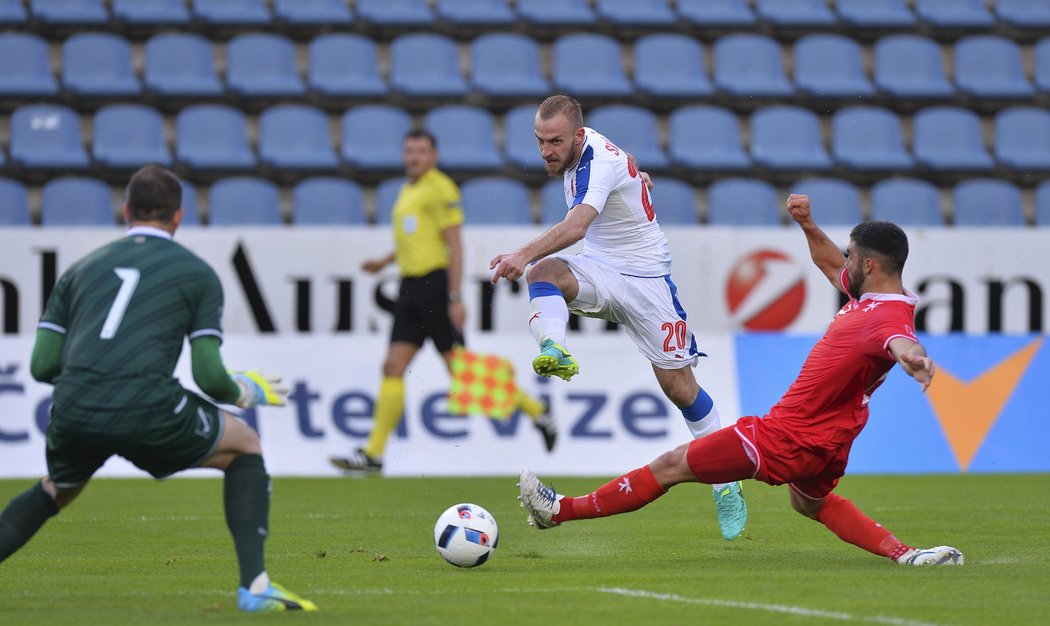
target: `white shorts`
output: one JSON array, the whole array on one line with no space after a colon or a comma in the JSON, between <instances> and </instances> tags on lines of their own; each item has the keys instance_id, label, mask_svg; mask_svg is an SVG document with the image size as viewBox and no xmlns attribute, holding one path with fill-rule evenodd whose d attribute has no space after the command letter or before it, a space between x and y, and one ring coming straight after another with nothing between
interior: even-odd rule
<instances>
[{"instance_id":1,"label":"white shorts","mask_svg":"<svg viewBox=\"0 0 1050 626\"><path fill-rule=\"evenodd\" d=\"M700 354L692 332L686 322L686 313L677 299L677 289L670 276L641 277L622 274L603 262L583 255L551 255L566 263L580 284L578 296L567 305L571 311L580 315L608 320L622 325L643 356L656 366L663 369L679 369L686 366L695 366Z\"/></svg>"}]
</instances>

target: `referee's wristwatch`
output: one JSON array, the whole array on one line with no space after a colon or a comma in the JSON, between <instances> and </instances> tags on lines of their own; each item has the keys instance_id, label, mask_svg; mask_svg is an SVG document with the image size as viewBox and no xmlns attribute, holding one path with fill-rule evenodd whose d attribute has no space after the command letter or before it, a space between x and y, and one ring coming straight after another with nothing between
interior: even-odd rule
<instances>
[{"instance_id":1,"label":"referee's wristwatch","mask_svg":"<svg viewBox=\"0 0 1050 626\"><path fill-rule=\"evenodd\" d=\"M450 303L458 302L462 302L462 295L460 291L450 291L448 297Z\"/></svg>"}]
</instances>

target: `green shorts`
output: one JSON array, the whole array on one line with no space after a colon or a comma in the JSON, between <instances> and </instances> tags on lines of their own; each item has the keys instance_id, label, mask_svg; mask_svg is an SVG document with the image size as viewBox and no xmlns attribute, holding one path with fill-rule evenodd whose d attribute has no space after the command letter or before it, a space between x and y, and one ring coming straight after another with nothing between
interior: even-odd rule
<instances>
[{"instance_id":1,"label":"green shorts","mask_svg":"<svg viewBox=\"0 0 1050 626\"><path fill-rule=\"evenodd\" d=\"M84 484L113 455L119 455L156 478L163 478L182 470L199 465L212 455L224 431L223 413L219 408L187 390L183 399L172 414L161 419L142 419L142 428L131 432L103 433L63 428L61 415L53 415L46 434L46 456L49 476L59 488L70 488Z\"/></svg>"}]
</instances>

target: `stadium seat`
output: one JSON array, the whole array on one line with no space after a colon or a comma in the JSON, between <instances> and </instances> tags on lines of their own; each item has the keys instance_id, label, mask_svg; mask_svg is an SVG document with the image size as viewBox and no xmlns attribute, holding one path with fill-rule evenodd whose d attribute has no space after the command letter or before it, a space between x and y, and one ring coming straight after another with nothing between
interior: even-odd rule
<instances>
[{"instance_id":1,"label":"stadium seat","mask_svg":"<svg viewBox=\"0 0 1050 626\"><path fill-rule=\"evenodd\" d=\"M0 25L8 26L9 25L21 25L26 23L28 16L24 6L22 0L0 0Z\"/></svg>"},{"instance_id":2,"label":"stadium seat","mask_svg":"<svg viewBox=\"0 0 1050 626\"><path fill-rule=\"evenodd\" d=\"M1038 41L1034 49L1034 81L1037 87L1043 94L1050 93L1050 37L1044 37Z\"/></svg>"},{"instance_id":3,"label":"stadium seat","mask_svg":"<svg viewBox=\"0 0 1050 626\"><path fill-rule=\"evenodd\" d=\"M114 104L101 107L94 116L92 137L94 162L108 168L136 168L151 163L157 163L167 166L171 164L171 154L166 144L163 118L159 111L147 106L135 104Z\"/></svg>"},{"instance_id":4,"label":"stadium seat","mask_svg":"<svg viewBox=\"0 0 1050 626\"><path fill-rule=\"evenodd\" d=\"M27 189L21 182L7 178L0 178L0 228L16 226L29 226L31 223Z\"/></svg>"},{"instance_id":5,"label":"stadium seat","mask_svg":"<svg viewBox=\"0 0 1050 626\"><path fill-rule=\"evenodd\" d=\"M986 178L968 179L958 184L953 191L953 205L954 225L959 226L1025 226L1020 190L1013 184L1003 180Z\"/></svg>"},{"instance_id":6,"label":"stadium seat","mask_svg":"<svg viewBox=\"0 0 1050 626\"><path fill-rule=\"evenodd\" d=\"M1035 225L1042 227L1050 226L1050 181L1044 181L1038 185L1035 191Z\"/></svg>"},{"instance_id":7,"label":"stadium seat","mask_svg":"<svg viewBox=\"0 0 1050 626\"><path fill-rule=\"evenodd\" d=\"M550 84L543 75L540 46L536 41L527 36L515 33L490 33L477 37L471 44L471 82L474 88L488 97L513 98L542 97L550 92Z\"/></svg>"},{"instance_id":8,"label":"stadium seat","mask_svg":"<svg viewBox=\"0 0 1050 626\"><path fill-rule=\"evenodd\" d=\"M844 180L818 177L799 180L790 189L790 194L804 194L810 196L812 212L817 223L829 226L846 226L851 227L863 221L859 193L855 186Z\"/></svg>"},{"instance_id":9,"label":"stadium seat","mask_svg":"<svg viewBox=\"0 0 1050 626\"><path fill-rule=\"evenodd\" d=\"M762 180L749 178L728 178L719 180L711 184L708 190L708 224L712 226L779 226L781 222L777 192L772 185Z\"/></svg>"},{"instance_id":10,"label":"stadium seat","mask_svg":"<svg viewBox=\"0 0 1050 626\"><path fill-rule=\"evenodd\" d=\"M586 118L587 125L606 135L609 140L633 155L643 170L664 170L669 166L670 162L665 151L661 146L659 123L657 117L648 109L631 105L606 105L591 110Z\"/></svg>"},{"instance_id":11,"label":"stadium seat","mask_svg":"<svg viewBox=\"0 0 1050 626\"><path fill-rule=\"evenodd\" d=\"M596 0L595 9L598 17L616 28L667 28L676 25L677 17L669 5L667 0Z\"/></svg>"},{"instance_id":12,"label":"stadium seat","mask_svg":"<svg viewBox=\"0 0 1050 626\"><path fill-rule=\"evenodd\" d=\"M837 16L828 6L827 0L755 0L755 9L759 18L778 28L825 28L834 26L837 22Z\"/></svg>"},{"instance_id":13,"label":"stadium seat","mask_svg":"<svg viewBox=\"0 0 1050 626\"><path fill-rule=\"evenodd\" d=\"M704 49L698 40L684 35L673 33L659 33L641 37L636 40L634 47L634 83L641 92L653 98L694 98L712 96L714 89L707 75Z\"/></svg>"},{"instance_id":14,"label":"stadium seat","mask_svg":"<svg viewBox=\"0 0 1050 626\"><path fill-rule=\"evenodd\" d=\"M334 177L317 177L304 180L295 185L292 192L292 222L296 225L318 226L337 225L365 225L367 222L365 214L364 195L359 185L353 181Z\"/></svg>"},{"instance_id":15,"label":"stadium seat","mask_svg":"<svg viewBox=\"0 0 1050 626\"><path fill-rule=\"evenodd\" d=\"M334 170L339 164L339 160L332 146L332 136L328 116L321 110L312 106L297 104L286 104L271 107L263 111L259 118L259 145L258 150L260 162L279 170Z\"/></svg>"},{"instance_id":16,"label":"stadium seat","mask_svg":"<svg viewBox=\"0 0 1050 626\"><path fill-rule=\"evenodd\" d=\"M280 226L283 222L280 208L279 191L275 184L265 179L248 176L242 176L222 179L213 184L209 191L209 222L212 227L235 226Z\"/></svg>"},{"instance_id":17,"label":"stadium seat","mask_svg":"<svg viewBox=\"0 0 1050 626\"><path fill-rule=\"evenodd\" d=\"M598 20L588 0L561 0L554 2L547 0L517 0L516 5L518 13L529 24L542 27L563 27L582 28L594 26Z\"/></svg>"},{"instance_id":18,"label":"stadium seat","mask_svg":"<svg viewBox=\"0 0 1050 626\"><path fill-rule=\"evenodd\" d=\"M568 210L567 204L565 199L564 184L562 179L552 179L543 184L540 191L541 211L541 223L548 226L561 222L566 217Z\"/></svg>"},{"instance_id":19,"label":"stadium seat","mask_svg":"<svg viewBox=\"0 0 1050 626\"><path fill-rule=\"evenodd\" d=\"M914 99L947 98L954 95L954 89L946 76L940 47L934 40L918 35L902 34L883 37L876 42L874 49L874 81L878 89L896 98Z\"/></svg>"},{"instance_id":20,"label":"stadium seat","mask_svg":"<svg viewBox=\"0 0 1050 626\"><path fill-rule=\"evenodd\" d=\"M1033 96L1035 92L1033 87L1025 77L1021 49L1016 43L1003 37L991 35L975 35L959 39L954 46L955 72L955 82L961 92L977 98L1027 98Z\"/></svg>"},{"instance_id":21,"label":"stadium seat","mask_svg":"<svg viewBox=\"0 0 1050 626\"><path fill-rule=\"evenodd\" d=\"M423 120L423 126L436 138L439 157L439 166L443 169L459 171L490 171L502 168L502 157L496 144L495 124L492 114L486 109L470 105L447 105L434 108L427 112Z\"/></svg>"},{"instance_id":22,"label":"stadium seat","mask_svg":"<svg viewBox=\"0 0 1050 626\"><path fill-rule=\"evenodd\" d=\"M976 113L969 109L950 106L937 106L920 110L913 118L913 153L918 164L938 170L978 171L991 169L994 165L993 159L985 148L980 120Z\"/></svg>"},{"instance_id":23,"label":"stadium seat","mask_svg":"<svg viewBox=\"0 0 1050 626\"><path fill-rule=\"evenodd\" d=\"M820 121L813 111L794 106L775 105L759 109L751 116L751 143L750 154L755 164L777 170L824 170L830 167L831 161L823 143Z\"/></svg>"},{"instance_id":24,"label":"stadium seat","mask_svg":"<svg viewBox=\"0 0 1050 626\"><path fill-rule=\"evenodd\" d=\"M722 171L748 169L752 162L742 147L739 118L727 108L703 105L681 107L673 111L668 118L669 156L675 164L689 169Z\"/></svg>"},{"instance_id":25,"label":"stadium seat","mask_svg":"<svg viewBox=\"0 0 1050 626\"><path fill-rule=\"evenodd\" d=\"M917 19L909 7L907 0L837 0L835 4L840 18L843 22L852 27L869 28L910 28L916 25Z\"/></svg>"},{"instance_id":26,"label":"stadium seat","mask_svg":"<svg viewBox=\"0 0 1050 626\"><path fill-rule=\"evenodd\" d=\"M866 98L874 95L875 90L865 73L861 47L855 40L839 35L814 34L804 36L796 42L794 50L794 81L800 91L811 97L822 98Z\"/></svg>"},{"instance_id":27,"label":"stadium seat","mask_svg":"<svg viewBox=\"0 0 1050 626\"><path fill-rule=\"evenodd\" d=\"M714 83L721 90L734 97L788 97L794 95L795 89L784 74L783 61L780 46L774 39L763 35L746 33L723 36L716 41L714 47Z\"/></svg>"},{"instance_id":28,"label":"stadium seat","mask_svg":"<svg viewBox=\"0 0 1050 626\"><path fill-rule=\"evenodd\" d=\"M147 90L164 97L207 97L220 95L224 88L217 75L211 42L200 35L179 33L162 33L152 37L146 42L144 50L144 82Z\"/></svg>"},{"instance_id":29,"label":"stadium seat","mask_svg":"<svg viewBox=\"0 0 1050 626\"><path fill-rule=\"evenodd\" d=\"M446 22L455 27L472 27L481 26L489 28L496 27L512 27L518 17L510 6L507 0L436 0L435 13L438 20Z\"/></svg>"},{"instance_id":30,"label":"stadium seat","mask_svg":"<svg viewBox=\"0 0 1050 626\"><path fill-rule=\"evenodd\" d=\"M88 153L85 149L78 116L72 109L61 105L34 104L17 107L11 118L10 161L29 169L74 169L87 167L89 163Z\"/></svg>"},{"instance_id":31,"label":"stadium seat","mask_svg":"<svg viewBox=\"0 0 1050 626\"><path fill-rule=\"evenodd\" d=\"M193 12L195 16L206 24L212 26L266 26L270 24L272 19L266 0L192 0Z\"/></svg>"},{"instance_id":32,"label":"stadium seat","mask_svg":"<svg viewBox=\"0 0 1050 626\"><path fill-rule=\"evenodd\" d=\"M985 5L985 0L915 0L915 13L921 21L935 28L989 28L995 25L995 18Z\"/></svg>"},{"instance_id":33,"label":"stadium seat","mask_svg":"<svg viewBox=\"0 0 1050 626\"><path fill-rule=\"evenodd\" d=\"M658 222L662 225L699 225L699 218L694 190L691 184L675 179L667 178L659 178L655 183L651 195L654 211Z\"/></svg>"},{"instance_id":34,"label":"stadium seat","mask_svg":"<svg viewBox=\"0 0 1050 626\"><path fill-rule=\"evenodd\" d=\"M944 226L940 204L939 192L936 186L927 181L909 178L890 178L878 181L871 189L872 219L889 221L903 227L916 226Z\"/></svg>"},{"instance_id":35,"label":"stadium seat","mask_svg":"<svg viewBox=\"0 0 1050 626\"><path fill-rule=\"evenodd\" d=\"M42 38L33 34L17 32L0 33L0 97L10 98L15 97L31 97L52 96L58 94L58 85L53 75L47 42Z\"/></svg>"},{"instance_id":36,"label":"stadium seat","mask_svg":"<svg viewBox=\"0 0 1050 626\"><path fill-rule=\"evenodd\" d=\"M108 185L98 179L82 177L63 177L51 180L44 184L41 197L41 222L44 227L65 226L114 226L116 223L112 191Z\"/></svg>"},{"instance_id":37,"label":"stadium seat","mask_svg":"<svg viewBox=\"0 0 1050 626\"><path fill-rule=\"evenodd\" d=\"M109 19L109 14L102 0L29 0L29 7L33 18L45 25L103 26Z\"/></svg>"},{"instance_id":38,"label":"stadium seat","mask_svg":"<svg viewBox=\"0 0 1050 626\"><path fill-rule=\"evenodd\" d=\"M376 98L387 94L387 87L378 70L379 66L377 46L373 40L362 35L341 33L331 33L318 36L311 40L308 47L308 69L307 80L310 88L327 97Z\"/></svg>"},{"instance_id":39,"label":"stadium seat","mask_svg":"<svg viewBox=\"0 0 1050 626\"><path fill-rule=\"evenodd\" d=\"M633 94L633 88L624 71L622 47L618 41L609 36L595 33L574 33L558 37L552 47L552 82L556 91L580 98L594 97L599 98L627 97ZM581 71L581 63L585 64L586 71Z\"/></svg>"},{"instance_id":40,"label":"stadium seat","mask_svg":"<svg viewBox=\"0 0 1050 626\"><path fill-rule=\"evenodd\" d=\"M185 107L176 117L176 139L175 158L180 163L193 169L219 170L251 168L256 165L256 158L249 145L245 115L241 110L226 105L202 104Z\"/></svg>"},{"instance_id":41,"label":"stadium seat","mask_svg":"<svg viewBox=\"0 0 1050 626\"><path fill-rule=\"evenodd\" d=\"M448 98L465 96L468 90L459 61L459 50L455 41L447 36L430 33L412 33L395 38L389 47L390 59L390 86L396 91L407 97L439 97Z\"/></svg>"},{"instance_id":42,"label":"stadium seat","mask_svg":"<svg viewBox=\"0 0 1050 626\"><path fill-rule=\"evenodd\" d=\"M402 144L405 136L412 127L412 119L404 109L389 105L363 105L346 110L341 119L341 157L352 166L364 170L400 170L402 166Z\"/></svg>"},{"instance_id":43,"label":"stadium seat","mask_svg":"<svg viewBox=\"0 0 1050 626\"><path fill-rule=\"evenodd\" d=\"M903 132L900 118L890 110L872 106L855 106L839 109L832 117L832 155L835 162L853 170L862 171L879 171L907 170L914 167L914 161L904 146Z\"/></svg>"},{"instance_id":44,"label":"stadium seat","mask_svg":"<svg viewBox=\"0 0 1050 626\"><path fill-rule=\"evenodd\" d=\"M472 226L483 225L533 225L530 194L525 184L515 179L499 177L481 177L469 180L463 184L461 191L465 223Z\"/></svg>"},{"instance_id":45,"label":"stadium seat","mask_svg":"<svg viewBox=\"0 0 1050 626\"><path fill-rule=\"evenodd\" d=\"M756 26L757 19L750 5L749 0L677 0L676 9L679 15L695 26L706 28L715 28L738 27L748 28Z\"/></svg>"},{"instance_id":46,"label":"stadium seat","mask_svg":"<svg viewBox=\"0 0 1050 626\"><path fill-rule=\"evenodd\" d=\"M277 97L300 96L305 93L304 83L297 68L295 47L291 40L283 36L269 33L246 33L234 37L228 44L226 77L229 90L246 97Z\"/></svg>"},{"instance_id":47,"label":"stadium seat","mask_svg":"<svg viewBox=\"0 0 1050 626\"><path fill-rule=\"evenodd\" d=\"M185 4L182 0L112 0L111 7L113 15L117 20L130 25L143 26L181 26L190 23L190 13Z\"/></svg>"},{"instance_id":48,"label":"stadium seat","mask_svg":"<svg viewBox=\"0 0 1050 626\"><path fill-rule=\"evenodd\" d=\"M137 95L142 89L133 67L130 43L121 36L108 33L79 33L68 37L62 47L62 80L64 88L78 96L102 97L131 96Z\"/></svg>"},{"instance_id":49,"label":"stadium seat","mask_svg":"<svg viewBox=\"0 0 1050 626\"><path fill-rule=\"evenodd\" d=\"M1015 171L1050 171L1050 112L1044 108L1031 106L1023 106L1002 110L995 116L995 156L1000 163Z\"/></svg>"},{"instance_id":50,"label":"stadium seat","mask_svg":"<svg viewBox=\"0 0 1050 626\"><path fill-rule=\"evenodd\" d=\"M180 224L183 226L200 226L200 219L197 198L197 190L195 186L180 178L182 193L182 198L181 203L183 210L183 218Z\"/></svg>"},{"instance_id":51,"label":"stadium seat","mask_svg":"<svg viewBox=\"0 0 1050 626\"><path fill-rule=\"evenodd\" d=\"M1050 29L1050 0L996 0L994 8L998 21L1017 29Z\"/></svg>"},{"instance_id":52,"label":"stadium seat","mask_svg":"<svg viewBox=\"0 0 1050 626\"><path fill-rule=\"evenodd\" d=\"M376 203L376 223L382 225L391 225L392 211L402 187L406 184L406 179L402 177L383 180L377 187L375 195Z\"/></svg>"},{"instance_id":53,"label":"stadium seat","mask_svg":"<svg viewBox=\"0 0 1050 626\"><path fill-rule=\"evenodd\" d=\"M347 27L353 22L353 16L345 0L273 0L273 14L277 20L291 26Z\"/></svg>"},{"instance_id":54,"label":"stadium seat","mask_svg":"<svg viewBox=\"0 0 1050 626\"><path fill-rule=\"evenodd\" d=\"M358 17L367 24L375 27L384 28L429 27L434 23L434 14L427 0L357 0L355 4Z\"/></svg>"},{"instance_id":55,"label":"stadium seat","mask_svg":"<svg viewBox=\"0 0 1050 626\"><path fill-rule=\"evenodd\" d=\"M534 124L537 107L531 103L513 108L505 114L503 119L504 155L506 163L527 172L537 172L543 170L544 162L539 152L535 135Z\"/></svg>"}]
</instances>

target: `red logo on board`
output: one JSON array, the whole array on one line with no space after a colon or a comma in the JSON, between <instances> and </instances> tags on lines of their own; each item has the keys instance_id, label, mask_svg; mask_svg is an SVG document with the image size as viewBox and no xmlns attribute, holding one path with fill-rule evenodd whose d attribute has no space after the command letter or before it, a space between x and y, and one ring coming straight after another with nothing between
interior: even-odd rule
<instances>
[{"instance_id":1,"label":"red logo on board","mask_svg":"<svg viewBox=\"0 0 1050 626\"><path fill-rule=\"evenodd\" d=\"M773 331L785 329L797 318L803 306L806 294L804 275L792 258L776 250L760 249L736 261L731 268L726 283L726 299L733 327L757 331Z\"/></svg>"}]
</instances>

